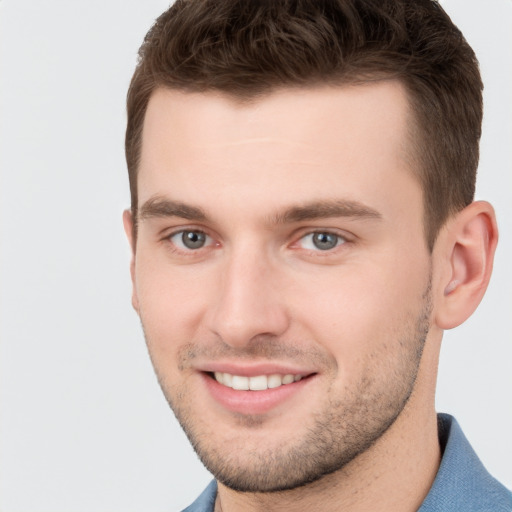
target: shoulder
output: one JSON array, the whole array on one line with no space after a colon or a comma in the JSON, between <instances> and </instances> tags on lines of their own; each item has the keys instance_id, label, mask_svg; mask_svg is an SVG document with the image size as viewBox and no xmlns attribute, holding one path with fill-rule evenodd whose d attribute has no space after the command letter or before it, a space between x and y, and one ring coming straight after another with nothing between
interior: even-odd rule
<instances>
[{"instance_id":1,"label":"shoulder","mask_svg":"<svg viewBox=\"0 0 512 512\"><path fill-rule=\"evenodd\" d=\"M463 510L467 512L512 512L512 493L489 474L470 445L456 420L448 415L440 414L438 418L439 424L439 436L443 454L441 464L433 485L423 504L417 512L436 512L458 510Z\"/></svg>"},{"instance_id":2,"label":"shoulder","mask_svg":"<svg viewBox=\"0 0 512 512\"><path fill-rule=\"evenodd\" d=\"M192 504L181 512L214 512L215 501L217 492L217 484L214 479L205 489L201 494Z\"/></svg>"}]
</instances>

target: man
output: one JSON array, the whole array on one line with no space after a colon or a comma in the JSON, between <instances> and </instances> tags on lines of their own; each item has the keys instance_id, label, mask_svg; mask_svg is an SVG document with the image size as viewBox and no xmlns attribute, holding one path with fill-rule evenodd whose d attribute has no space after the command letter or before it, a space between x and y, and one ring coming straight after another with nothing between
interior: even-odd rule
<instances>
[{"instance_id":1,"label":"man","mask_svg":"<svg viewBox=\"0 0 512 512\"><path fill-rule=\"evenodd\" d=\"M482 113L481 80L473 52L439 5L429 0L247 1L178 1L158 19L145 39L129 92L126 151L133 205L123 218L132 249L133 305L140 316L153 364L164 394L198 454L216 479L187 511L313 510L317 511L512 510L512 495L484 470L453 418L435 413L434 402L437 365L443 330L455 327L469 317L480 302L489 281L497 238L495 214L488 202L473 202Z\"/></svg>"}]
</instances>

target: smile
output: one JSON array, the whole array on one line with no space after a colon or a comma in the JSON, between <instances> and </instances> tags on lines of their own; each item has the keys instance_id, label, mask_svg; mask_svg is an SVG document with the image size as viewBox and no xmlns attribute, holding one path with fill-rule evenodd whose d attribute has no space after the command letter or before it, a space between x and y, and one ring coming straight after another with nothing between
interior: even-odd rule
<instances>
[{"instance_id":1,"label":"smile","mask_svg":"<svg viewBox=\"0 0 512 512\"><path fill-rule=\"evenodd\" d=\"M260 391L277 388L291 383L300 381L304 376L300 374L283 374L261 375L248 377L248 376L235 375L228 373L218 372L214 372L214 377L217 382L227 387L237 390L241 390L245 391L249 390L256 391Z\"/></svg>"}]
</instances>

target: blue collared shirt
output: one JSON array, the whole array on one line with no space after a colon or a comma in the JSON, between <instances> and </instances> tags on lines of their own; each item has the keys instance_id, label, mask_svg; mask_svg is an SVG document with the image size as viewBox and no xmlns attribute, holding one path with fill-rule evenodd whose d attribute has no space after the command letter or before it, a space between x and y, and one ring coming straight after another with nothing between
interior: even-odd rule
<instances>
[{"instance_id":1,"label":"blue collared shirt","mask_svg":"<svg viewBox=\"0 0 512 512\"><path fill-rule=\"evenodd\" d=\"M453 417L445 414L439 414L438 418L440 443L443 454L439 469L433 484L418 512L512 512L512 493L508 490L488 473L470 445L457 422ZM195 502L181 512L214 512L214 507L217 491L217 483L213 480Z\"/></svg>"}]
</instances>

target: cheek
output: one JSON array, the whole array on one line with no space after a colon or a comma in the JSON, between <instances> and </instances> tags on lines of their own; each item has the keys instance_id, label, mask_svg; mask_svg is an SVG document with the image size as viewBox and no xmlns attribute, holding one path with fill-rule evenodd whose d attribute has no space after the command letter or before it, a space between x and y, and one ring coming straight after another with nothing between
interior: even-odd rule
<instances>
[{"instance_id":1,"label":"cheek","mask_svg":"<svg viewBox=\"0 0 512 512\"><path fill-rule=\"evenodd\" d=\"M141 257L137 263L136 272L136 287L140 310L140 314L149 348L154 352L175 352L180 345L194 339L209 300L209 284L205 275L183 268L171 267L167 265L158 265L154 258L147 258Z\"/></svg>"},{"instance_id":2,"label":"cheek","mask_svg":"<svg viewBox=\"0 0 512 512\"><path fill-rule=\"evenodd\" d=\"M296 301L296 318L302 318L302 328L309 332L311 337L335 358L342 374L349 375L357 373L360 368L371 360L390 358L401 350L401 343L404 337L414 330L415 321L423 305L424 282L425 276L418 268L404 272L393 264L385 265L376 265L354 266L349 269L335 269L331 273L315 280L301 283L303 291L296 290L297 296L305 299Z\"/></svg>"}]
</instances>

